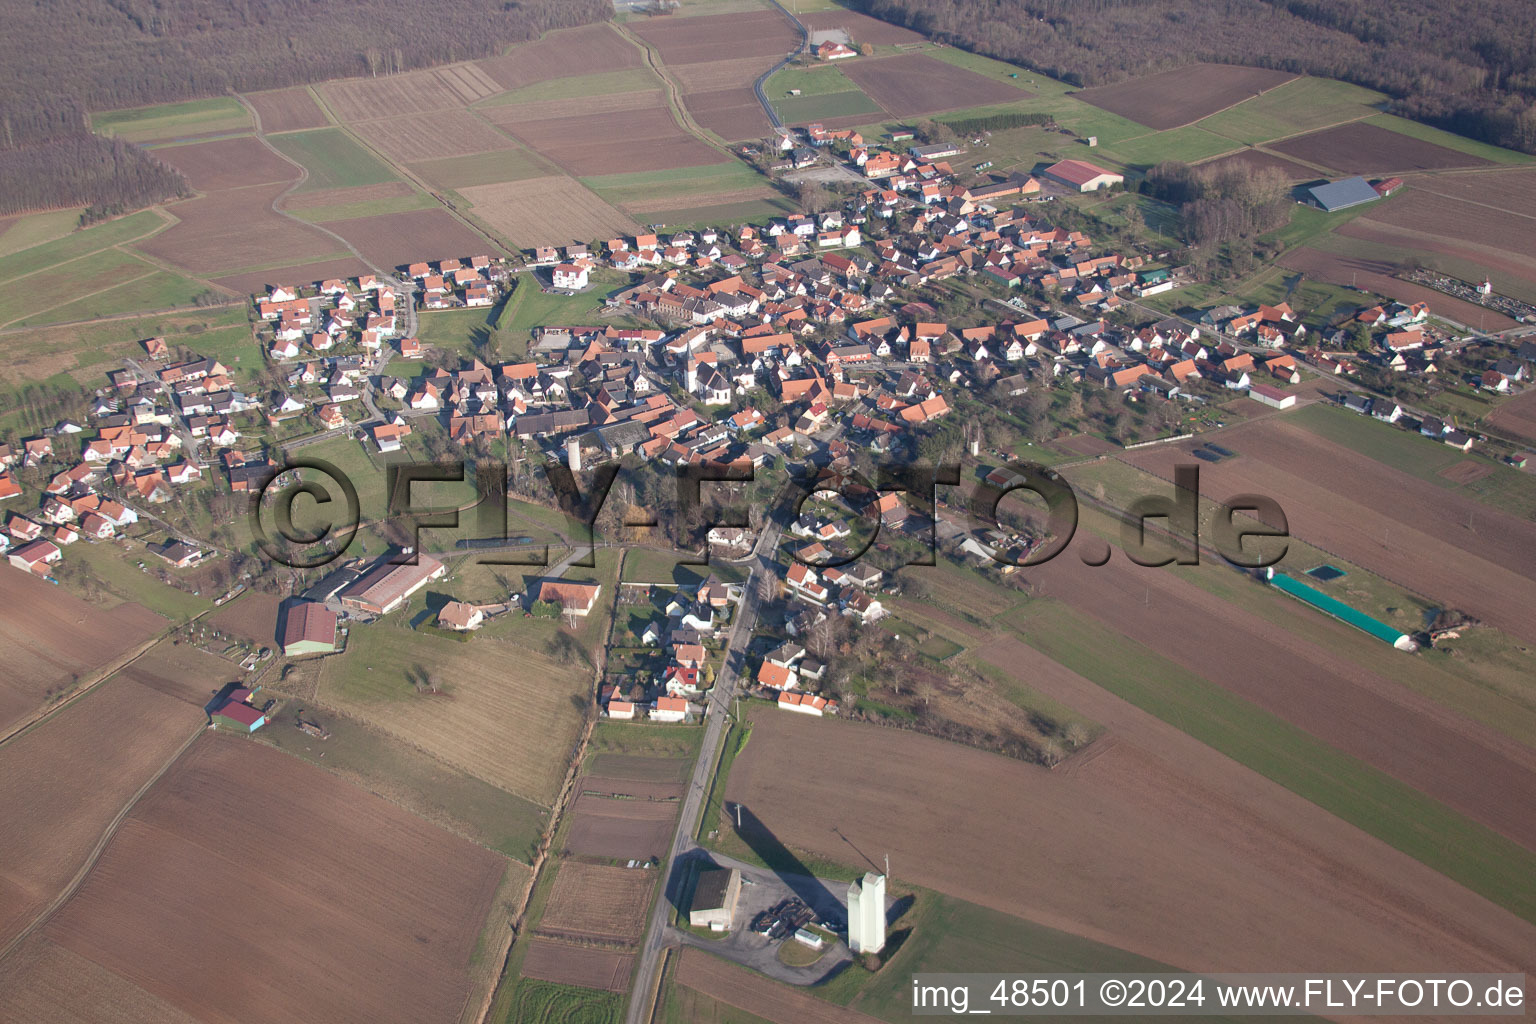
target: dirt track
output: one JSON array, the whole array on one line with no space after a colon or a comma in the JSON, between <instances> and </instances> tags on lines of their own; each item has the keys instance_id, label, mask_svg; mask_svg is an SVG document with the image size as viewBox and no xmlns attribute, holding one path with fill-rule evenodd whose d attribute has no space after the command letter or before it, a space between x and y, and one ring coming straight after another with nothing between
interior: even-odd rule
<instances>
[{"instance_id":1,"label":"dirt track","mask_svg":"<svg viewBox=\"0 0 1536 1024\"><path fill-rule=\"evenodd\" d=\"M1347 964L1360 971L1529 966L1536 954L1536 928L1188 737L1117 700L1020 643L1007 639L988 649L987 656L1038 690L1096 717L1119 734L1119 742L1085 764L1052 772L921 735L766 711L755 715L754 737L733 768L726 799L746 805L781 842L825 858L849 861L851 849L889 851L894 874L905 880L1189 969L1297 971ZM828 799L827 778L848 780L836 799ZM815 763L816 771L786 771L785 765Z\"/></svg>"},{"instance_id":2,"label":"dirt track","mask_svg":"<svg viewBox=\"0 0 1536 1024\"><path fill-rule=\"evenodd\" d=\"M1222 442L1245 457L1202 465L1202 488L1213 497L1256 492L1273 496L1287 512L1291 534L1415 591L1470 613L1518 638L1536 640L1536 525L1391 468L1290 424L1272 420L1260 424L1236 427L1224 433ZM1191 459L1184 445L1144 449L1125 460L1169 480L1175 463Z\"/></svg>"}]
</instances>

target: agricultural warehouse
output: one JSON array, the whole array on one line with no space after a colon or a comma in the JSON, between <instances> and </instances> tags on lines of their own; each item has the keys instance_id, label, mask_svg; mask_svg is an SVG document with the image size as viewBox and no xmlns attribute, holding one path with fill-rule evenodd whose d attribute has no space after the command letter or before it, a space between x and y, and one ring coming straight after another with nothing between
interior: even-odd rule
<instances>
[{"instance_id":1,"label":"agricultural warehouse","mask_svg":"<svg viewBox=\"0 0 1536 1024\"><path fill-rule=\"evenodd\" d=\"M417 564L396 564L387 557L378 563L362 577L341 591L339 599L343 607L376 615L388 614L398 608L428 582L441 577L445 571L444 565L426 554L416 556Z\"/></svg>"},{"instance_id":2,"label":"agricultural warehouse","mask_svg":"<svg viewBox=\"0 0 1536 1024\"><path fill-rule=\"evenodd\" d=\"M284 613L284 623L281 638L284 654L288 656L333 652L335 648L337 620L335 613L320 604L312 602L304 602L289 606Z\"/></svg>"},{"instance_id":3,"label":"agricultural warehouse","mask_svg":"<svg viewBox=\"0 0 1536 1024\"><path fill-rule=\"evenodd\" d=\"M1377 200L1382 196L1362 177L1357 176L1313 187L1308 190L1313 205L1327 212L1335 212Z\"/></svg>"},{"instance_id":4,"label":"agricultural warehouse","mask_svg":"<svg viewBox=\"0 0 1536 1024\"><path fill-rule=\"evenodd\" d=\"M1045 176L1057 182L1068 186L1080 192L1088 192L1123 183L1125 177L1088 162L1068 159L1053 164L1044 171Z\"/></svg>"},{"instance_id":5,"label":"agricultural warehouse","mask_svg":"<svg viewBox=\"0 0 1536 1024\"><path fill-rule=\"evenodd\" d=\"M714 931L729 931L733 926L734 912L740 894L741 882L740 872L736 869L715 868L699 870L696 877L690 907L689 924L695 927L708 927Z\"/></svg>"}]
</instances>

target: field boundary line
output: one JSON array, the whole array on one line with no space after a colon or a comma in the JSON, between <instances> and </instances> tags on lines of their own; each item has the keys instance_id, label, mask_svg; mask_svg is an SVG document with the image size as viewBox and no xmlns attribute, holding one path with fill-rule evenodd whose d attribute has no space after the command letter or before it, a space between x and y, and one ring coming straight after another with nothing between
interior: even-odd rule
<instances>
[{"instance_id":1,"label":"field boundary line","mask_svg":"<svg viewBox=\"0 0 1536 1024\"><path fill-rule=\"evenodd\" d=\"M162 271L157 267L151 267L145 273L84 294L78 295L62 303L58 303L38 310L33 310L22 316L5 322L0 327L8 327L19 324L36 316L45 315L51 310L59 309L77 302L86 300L123 286L137 283ZM44 324L34 325L40 327L51 326Z\"/></svg>"},{"instance_id":2,"label":"field boundary line","mask_svg":"<svg viewBox=\"0 0 1536 1024\"><path fill-rule=\"evenodd\" d=\"M653 52L649 44L637 37L623 25L613 23L614 29L642 52L648 66L665 85L668 97L668 107L674 121L681 130L695 137L717 151L734 159L734 155L723 143L719 142L694 121L685 104L681 87L666 71L666 65L661 59L659 52Z\"/></svg>"},{"instance_id":3,"label":"field boundary line","mask_svg":"<svg viewBox=\"0 0 1536 1024\"><path fill-rule=\"evenodd\" d=\"M380 161L419 191L431 197L441 209L493 245L509 253L522 251L503 240L460 212L426 182L402 163L396 162L352 130L349 123L339 121L323 98L317 92L314 97L324 113L344 135ZM355 248L342 236L318 224L311 224L283 210L278 211L296 222L316 227L341 240L355 253ZM297 184L277 198L282 200L298 189ZM381 273L370 261L363 259L369 266ZM258 135L265 141L264 135Z\"/></svg>"},{"instance_id":4,"label":"field boundary line","mask_svg":"<svg viewBox=\"0 0 1536 1024\"><path fill-rule=\"evenodd\" d=\"M44 924L74 895L134 807L208 729L208 725L199 725L161 767L133 795L108 824L80 868L61 892L19 933L0 952L0 963L24 940Z\"/></svg>"}]
</instances>

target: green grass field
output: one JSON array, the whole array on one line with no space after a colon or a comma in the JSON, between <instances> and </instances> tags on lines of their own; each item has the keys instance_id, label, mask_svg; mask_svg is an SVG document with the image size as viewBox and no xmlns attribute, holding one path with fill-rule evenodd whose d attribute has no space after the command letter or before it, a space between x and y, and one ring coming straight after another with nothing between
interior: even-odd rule
<instances>
[{"instance_id":1,"label":"green grass field","mask_svg":"<svg viewBox=\"0 0 1536 1024\"><path fill-rule=\"evenodd\" d=\"M19 215L6 220L0 230L0 257L65 237L75 230L78 225L81 209L67 209Z\"/></svg>"},{"instance_id":2,"label":"green grass field","mask_svg":"<svg viewBox=\"0 0 1536 1024\"><path fill-rule=\"evenodd\" d=\"M126 313L192 307L198 296L209 290L205 283L141 263L142 270L123 283L83 298L28 316L17 322L14 326L38 326L94 319ZM98 283L99 287L107 284L104 280Z\"/></svg>"},{"instance_id":3,"label":"green grass field","mask_svg":"<svg viewBox=\"0 0 1536 1024\"><path fill-rule=\"evenodd\" d=\"M232 132L252 128L249 112L232 96L221 96L206 99L97 113L91 115L91 129L100 134L120 137L133 142L157 141L213 132Z\"/></svg>"},{"instance_id":4,"label":"green grass field","mask_svg":"<svg viewBox=\"0 0 1536 1024\"><path fill-rule=\"evenodd\" d=\"M786 123L793 123L865 115L879 115L883 110L870 98L857 88L839 92L791 97L773 100L776 111Z\"/></svg>"},{"instance_id":5,"label":"green grass field","mask_svg":"<svg viewBox=\"0 0 1536 1024\"><path fill-rule=\"evenodd\" d=\"M773 1024L766 1019L736 1008L669 979L662 992L656 1018L662 1024Z\"/></svg>"},{"instance_id":6,"label":"green grass field","mask_svg":"<svg viewBox=\"0 0 1536 1024\"><path fill-rule=\"evenodd\" d=\"M706 196L767 185L769 181L748 164L731 160L724 162L676 169L586 177L579 180L611 204L636 204L695 195Z\"/></svg>"},{"instance_id":7,"label":"green grass field","mask_svg":"<svg viewBox=\"0 0 1536 1024\"><path fill-rule=\"evenodd\" d=\"M55 307L68 305L91 293L111 288L155 272L155 268L124 250L109 248L51 268L46 272L0 284L0 326L19 322L30 317L45 319L44 312Z\"/></svg>"},{"instance_id":8,"label":"green grass field","mask_svg":"<svg viewBox=\"0 0 1536 1024\"><path fill-rule=\"evenodd\" d=\"M518 148L419 162L409 165L411 171L439 188L456 189L562 173L529 150Z\"/></svg>"},{"instance_id":9,"label":"green grass field","mask_svg":"<svg viewBox=\"0 0 1536 1024\"><path fill-rule=\"evenodd\" d=\"M624 1001L622 995L526 978L517 981L505 1016L500 1019L505 1024L526 1024L533 1021L542 1024L617 1024L623 1017Z\"/></svg>"},{"instance_id":10,"label":"green grass field","mask_svg":"<svg viewBox=\"0 0 1536 1024\"><path fill-rule=\"evenodd\" d=\"M765 83L764 88L771 101L776 103L787 98L792 90L799 90L801 98L860 90L835 64L817 63L808 65L793 65L777 72Z\"/></svg>"},{"instance_id":11,"label":"green grass field","mask_svg":"<svg viewBox=\"0 0 1536 1024\"><path fill-rule=\"evenodd\" d=\"M1094 162L1104 163L1103 157L1116 157L1123 167L1149 167L1163 160L1174 160L1193 163L1227 153L1237 148L1231 140L1208 132L1195 125L1181 127L1108 144L1101 143L1100 148L1088 154Z\"/></svg>"},{"instance_id":12,"label":"green grass field","mask_svg":"<svg viewBox=\"0 0 1536 1024\"><path fill-rule=\"evenodd\" d=\"M350 203L333 204L291 211L301 219L316 223L325 223L432 208L438 205L431 197L421 193L413 193L409 195Z\"/></svg>"},{"instance_id":13,"label":"green grass field","mask_svg":"<svg viewBox=\"0 0 1536 1024\"><path fill-rule=\"evenodd\" d=\"M357 143L340 128L325 128L274 136L269 141L283 153L303 165L309 172L309 177L300 191L308 191L376 184L396 180L396 175Z\"/></svg>"},{"instance_id":14,"label":"green grass field","mask_svg":"<svg viewBox=\"0 0 1536 1024\"><path fill-rule=\"evenodd\" d=\"M1196 127L1245 144L1265 142L1371 116L1387 98L1383 94L1334 79L1303 77L1291 81L1197 122Z\"/></svg>"},{"instance_id":15,"label":"green grass field","mask_svg":"<svg viewBox=\"0 0 1536 1024\"><path fill-rule=\"evenodd\" d=\"M9 282L24 275L36 273L117 245L146 237L164 228L168 222L155 211L145 210L128 216L101 223L82 230L73 231L62 237L23 249L0 257L0 281Z\"/></svg>"},{"instance_id":16,"label":"green grass field","mask_svg":"<svg viewBox=\"0 0 1536 1024\"><path fill-rule=\"evenodd\" d=\"M663 84L650 69L641 67L620 70L576 75L537 82L521 88L495 94L472 105L476 107L492 106L663 89Z\"/></svg>"},{"instance_id":17,"label":"green grass field","mask_svg":"<svg viewBox=\"0 0 1536 1024\"><path fill-rule=\"evenodd\" d=\"M1084 618L1058 602L1039 598L1011 617L1023 639L1049 657L1319 806L1529 921L1536 922L1536 894L1527 883L1536 871L1536 855L1426 796L1186 670L1145 647Z\"/></svg>"}]
</instances>

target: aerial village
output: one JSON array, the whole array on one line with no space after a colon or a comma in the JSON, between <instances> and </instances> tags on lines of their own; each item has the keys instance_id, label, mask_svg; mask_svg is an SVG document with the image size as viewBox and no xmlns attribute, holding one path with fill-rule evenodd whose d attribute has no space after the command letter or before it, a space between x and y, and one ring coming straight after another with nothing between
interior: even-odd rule
<instances>
[{"instance_id":1,"label":"aerial village","mask_svg":"<svg viewBox=\"0 0 1536 1024\"><path fill-rule=\"evenodd\" d=\"M484 255L410 264L391 274L277 286L253 298L253 328L268 357L265 367L232 367L156 337L97 389L86 417L0 449L0 500L8 504L0 546L14 568L56 581L70 545L134 537L168 568L185 569L222 554L164 512L176 494L201 488L247 501L307 442L352 435L382 455L401 451L414 428L433 420L460 446L585 469L626 459L665 467L800 462L845 469L859 453L915 454L938 431L999 466L1014 453L983 449L967 412L979 402L1015 410L1031 395L1100 392L1151 417L1165 435L1189 430L1190 411L1243 394L1266 407L1289 408L1303 379L1370 379L1376 396L1345 388L1336 399L1348 408L1467 450L1479 439L1442 418L1418 414L1384 393L1404 382L1432 380L1449 358L1482 389L1503 394L1527 384L1536 343L1466 364L1464 336L1419 305L1375 306L1320 332L1287 305L1219 306L1194 319L1165 316L1137 301L1179 286L1183 271L1160 252L1105 251L1083 232L1050 226L1053 199L1122 185L1122 177L1079 159L979 186L960 186L945 159L956 146L870 145L856 133L812 126L774 141L787 167L833 164L861 181L829 209L758 224L658 233L533 250L511 260ZM789 526L780 591L790 610L756 648L753 691L794 712L821 715L839 710L821 690L827 666L808 651L807 638L832 615L856 629L880 621L890 576L868 564L819 565L849 546L846 519L810 511ZM710 658L746 597L740 584L710 576L692 591L678 591L637 638L659 654L655 670L603 686L603 708L612 719L695 720L713 674ZM523 361L495 364L456 355L427 367L417 325L440 310L496 306L516 287L577 296L614 271L628 284L595 296L608 323L550 323L533 329ZM334 652L350 627L393 613L445 571L442 561L420 552L415 564L345 563L305 590L286 615L274 647L288 656ZM498 614L586 617L604 596L600 585L548 578L492 607L452 600L437 613L436 628L470 634ZM869 493L848 512L920 538L934 523L898 495ZM749 558L759 535L739 526L709 531L710 553L727 561ZM957 538L963 557L1030 545L1027 535ZM939 309L943 295L967 295L968 322L950 322ZM226 720L249 731L261 724L242 694ZM35 486L36 507L20 508Z\"/></svg>"}]
</instances>

